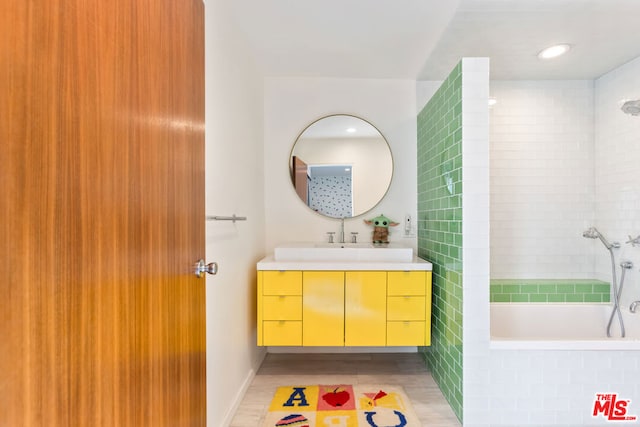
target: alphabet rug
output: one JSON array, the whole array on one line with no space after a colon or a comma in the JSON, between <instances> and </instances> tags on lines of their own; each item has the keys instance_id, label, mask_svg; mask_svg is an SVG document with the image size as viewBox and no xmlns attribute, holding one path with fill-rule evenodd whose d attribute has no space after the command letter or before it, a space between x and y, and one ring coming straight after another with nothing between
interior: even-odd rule
<instances>
[{"instance_id":1,"label":"alphabet rug","mask_svg":"<svg viewBox=\"0 0 640 427\"><path fill-rule=\"evenodd\" d=\"M353 385L338 384L336 385L287 386L277 388L264 423L262 427L278 427L282 426L303 427L417 427L422 426L411 405L410 401L401 386Z\"/></svg>"}]
</instances>

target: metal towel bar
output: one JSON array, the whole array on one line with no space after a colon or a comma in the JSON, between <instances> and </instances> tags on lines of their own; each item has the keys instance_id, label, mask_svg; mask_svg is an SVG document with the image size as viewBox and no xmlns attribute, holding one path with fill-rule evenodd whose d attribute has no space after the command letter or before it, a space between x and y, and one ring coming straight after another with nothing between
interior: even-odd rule
<instances>
[{"instance_id":1,"label":"metal towel bar","mask_svg":"<svg viewBox=\"0 0 640 427\"><path fill-rule=\"evenodd\" d=\"M241 217L234 214L231 216L206 216L206 220L225 221L231 221L234 223L237 221L245 221L248 219L245 217Z\"/></svg>"}]
</instances>

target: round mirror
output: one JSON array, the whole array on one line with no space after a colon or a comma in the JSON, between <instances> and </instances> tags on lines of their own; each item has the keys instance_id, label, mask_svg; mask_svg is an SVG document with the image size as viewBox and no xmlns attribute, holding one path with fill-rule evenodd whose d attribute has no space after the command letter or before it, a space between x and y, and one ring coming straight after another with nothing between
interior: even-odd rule
<instances>
[{"instance_id":1,"label":"round mirror","mask_svg":"<svg viewBox=\"0 0 640 427\"><path fill-rule=\"evenodd\" d=\"M291 152L290 167L292 182L299 198L311 209L320 214L333 218L348 218L364 214L376 206L388 191L393 173L393 161L390 148L385 138L373 125L363 119L349 115L332 115L317 120L304 129L297 139Z\"/></svg>"}]
</instances>

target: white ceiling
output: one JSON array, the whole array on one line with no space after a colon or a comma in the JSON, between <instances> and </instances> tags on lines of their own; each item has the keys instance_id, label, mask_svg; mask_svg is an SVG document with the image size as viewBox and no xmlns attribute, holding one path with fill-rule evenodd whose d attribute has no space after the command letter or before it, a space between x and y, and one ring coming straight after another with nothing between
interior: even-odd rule
<instances>
[{"instance_id":1,"label":"white ceiling","mask_svg":"<svg viewBox=\"0 0 640 427\"><path fill-rule=\"evenodd\" d=\"M593 79L640 55L640 0L326 0L322 1L296 0L230 0L238 29L244 33L265 76L417 79L422 80L442 80L462 56L488 56L491 60L491 75L493 79ZM553 61L539 61L536 56L540 50L554 43L568 43L574 46L568 54Z\"/></svg>"},{"instance_id":2,"label":"white ceiling","mask_svg":"<svg viewBox=\"0 0 640 427\"><path fill-rule=\"evenodd\" d=\"M435 46L442 32L448 24L458 4L457 0L225 0L230 2L236 17L236 24L245 33L265 76L372 78L405 78L414 79L422 67L428 54Z\"/></svg>"}]
</instances>

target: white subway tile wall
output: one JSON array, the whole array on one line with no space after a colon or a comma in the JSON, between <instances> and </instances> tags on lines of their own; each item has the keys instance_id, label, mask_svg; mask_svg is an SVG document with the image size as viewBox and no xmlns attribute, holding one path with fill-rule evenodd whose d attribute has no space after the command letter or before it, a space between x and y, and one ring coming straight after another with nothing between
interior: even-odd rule
<instances>
[{"instance_id":1,"label":"white subway tile wall","mask_svg":"<svg viewBox=\"0 0 640 427\"><path fill-rule=\"evenodd\" d=\"M498 100L490 112L491 181L491 279L580 278L592 278L594 274L594 241L584 239L581 234L595 219L594 123L593 116L594 94L592 81L492 81L490 95Z\"/></svg>"},{"instance_id":2,"label":"white subway tile wall","mask_svg":"<svg viewBox=\"0 0 640 427\"><path fill-rule=\"evenodd\" d=\"M640 57L595 80L595 216L598 228L608 239L622 242L622 247L617 252L618 259L632 261L636 267L627 272L621 300L626 308L633 300L640 300L640 248L625 244L630 235L637 237L640 233L640 116L625 115L620 109L623 100L640 99ZM610 266L605 255L599 247L596 259L596 272L601 278L610 275Z\"/></svg>"},{"instance_id":3,"label":"white subway tile wall","mask_svg":"<svg viewBox=\"0 0 640 427\"><path fill-rule=\"evenodd\" d=\"M500 404L499 400L489 401L485 397L487 387L494 379L488 367L491 362L487 355L489 344L489 213L490 204L489 169L489 112L487 102L489 95L489 60L485 58L464 58L462 64L462 164L463 196L462 205L463 245L462 249L463 272L463 417L465 426L480 422L491 422L494 411L491 407Z\"/></svg>"},{"instance_id":4,"label":"white subway tile wall","mask_svg":"<svg viewBox=\"0 0 640 427\"><path fill-rule=\"evenodd\" d=\"M629 351L514 351L493 350L486 354L489 365L489 376L484 395L465 396L465 424L470 426L525 425L569 425L574 426L608 424L604 417L592 417L596 393L618 393L619 399L631 399L629 415L640 415L640 401L636 401L640 391L637 381L639 368L637 352ZM467 362L465 358L465 387L467 378Z\"/></svg>"}]
</instances>

